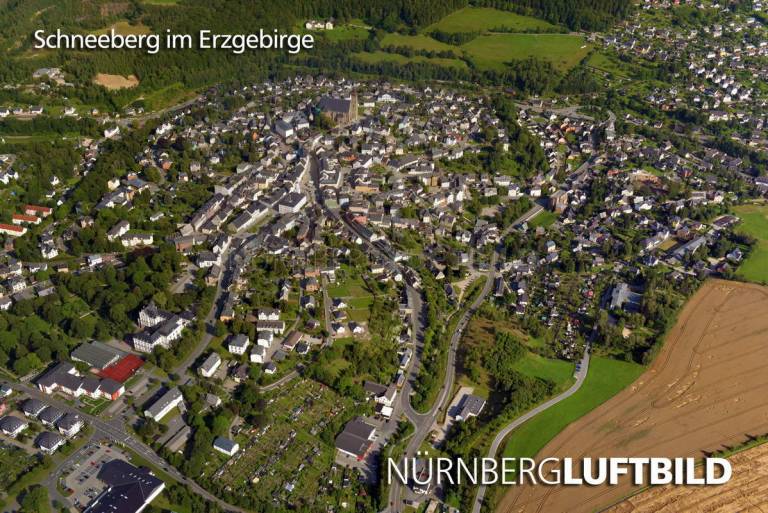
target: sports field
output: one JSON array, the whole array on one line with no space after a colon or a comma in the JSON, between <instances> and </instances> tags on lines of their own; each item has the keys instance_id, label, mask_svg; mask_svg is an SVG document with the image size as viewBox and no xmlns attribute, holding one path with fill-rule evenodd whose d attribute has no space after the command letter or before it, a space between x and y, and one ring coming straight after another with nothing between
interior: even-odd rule
<instances>
[{"instance_id":1,"label":"sports field","mask_svg":"<svg viewBox=\"0 0 768 513\"><path fill-rule=\"evenodd\" d=\"M139 79L134 75L125 76L110 74L98 73L94 78L94 83L95 83L111 90L115 90L135 87L139 85Z\"/></svg>"},{"instance_id":2,"label":"sports field","mask_svg":"<svg viewBox=\"0 0 768 513\"><path fill-rule=\"evenodd\" d=\"M519 34L495 33L482 35L461 46L462 50L476 63L479 68L490 69L503 69L506 63L513 60L518 60L534 57L549 60L559 71L566 71L578 64L590 51L591 46L587 44L583 36L566 34Z\"/></svg>"},{"instance_id":3,"label":"sports field","mask_svg":"<svg viewBox=\"0 0 768 513\"><path fill-rule=\"evenodd\" d=\"M529 32L553 30L555 26L543 20L496 9L480 7L465 7L446 16L437 22L427 27L424 31L428 33L435 30L450 33L486 32L496 29L514 32Z\"/></svg>"},{"instance_id":4,"label":"sports field","mask_svg":"<svg viewBox=\"0 0 768 513\"><path fill-rule=\"evenodd\" d=\"M737 275L747 280L762 283L768 283L768 205L743 205L734 208L735 214L743 220L737 229L742 231L758 239L757 244L750 255L742 264L737 271Z\"/></svg>"},{"instance_id":5,"label":"sports field","mask_svg":"<svg viewBox=\"0 0 768 513\"><path fill-rule=\"evenodd\" d=\"M742 443L751 435L766 432L766 398L768 351L765 335L768 330L768 288L756 285L718 280L712 280L704 284L684 308L677 323L669 333L664 347L654 362L632 385L566 428L539 452L537 458L552 457L702 457L705 453ZM497 512L593 512L614 504L635 491L628 477L615 486L577 486L561 487L524 485L510 488L497 508ZM531 455L515 438L520 432L513 434L505 455ZM589 374L603 380L603 387L610 386L614 379L607 375L600 376L599 358ZM528 444L542 438L534 432L529 434ZM540 422L546 413L537 417L541 429L549 424ZM556 422L559 416L554 415L549 422ZM686 509L678 505L677 511Z\"/></svg>"}]
</instances>

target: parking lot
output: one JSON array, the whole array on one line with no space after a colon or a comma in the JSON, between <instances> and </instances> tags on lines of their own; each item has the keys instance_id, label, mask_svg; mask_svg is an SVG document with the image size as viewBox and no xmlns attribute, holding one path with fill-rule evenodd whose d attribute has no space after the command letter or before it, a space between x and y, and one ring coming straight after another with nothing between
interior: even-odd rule
<instances>
[{"instance_id":1,"label":"parking lot","mask_svg":"<svg viewBox=\"0 0 768 513\"><path fill-rule=\"evenodd\" d=\"M98 472L103 464L114 459L120 459L128 461L127 457L119 451L107 445L90 445L83 449L83 455L68 468L64 470L64 486L73 492L70 499L76 507L81 508L85 506L103 490L104 486L97 478Z\"/></svg>"}]
</instances>

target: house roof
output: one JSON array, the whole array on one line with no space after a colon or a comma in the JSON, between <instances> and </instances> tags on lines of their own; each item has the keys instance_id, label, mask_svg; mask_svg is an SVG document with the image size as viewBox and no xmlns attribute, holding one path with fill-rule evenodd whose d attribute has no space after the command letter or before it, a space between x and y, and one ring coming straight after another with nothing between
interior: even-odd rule
<instances>
[{"instance_id":1,"label":"house roof","mask_svg":"<svg viewBox=\"0 0 768 513\"><path fill-rule=\"evenodd\" d=\"M359 458L365 455L370 448L372 444L370 440L375 431L374 427L367 424L360 418L356 418L347 423L343 431L336 437L336 448L343 451L354 455Z\"/></svg>"},{"instance_id":2,"label":"house roof","mask_svg":"<svg viewBox=\"0 0 768 513\"><path fill-rule=\"evenodd\" d=\"M159 489L164 488L164 483L145 468L137 468L122 460L112 460L103 465L98 474L98 479L107 484L107 489L89 504L83 513L135 513L143 508L156 494Z\"/></svg>"},{"instance_id":3,"label":"house roof","mask_svg":"<svg viewBox=\"0 0 768 513\"><path fill-rule=\"evenodd\" d=\"M120 391L123 386L122 384L110 378L106 378L102 380L101 379L100 388L102 391L110 396Z\"/></svg>"},{"instance_id":4,"label":"house roof","mask_svg":"<svg viewBox=\"0 0 768 513\"><path fill-rule=\"evenodd\" d=\"M57 426L60 429L66 431L71 429L79 423L83 422L81 417L75 413L67 413L59 419Z\"/></svg>"},{"instance_id":5,"label":"house roof","mask_svg":"<svg viewBox=\"0 0 768 513\"><path fill-rule=\"evenodd\" d=\"M72 353L72 359L81 361L86 363L92 367L96 367L98 369L102 369L116 362L120 357L120 353L108 346L95 341L91 341L79 345Z\"/></svg>"},{"instance_id":6,"label":"house roof","mask_svg":"<svg viewBox=\"0 0 768 513\"><path fill-rule=\"evenodd\" d=\"M36 442L37 446L42 449L46 449L50 450L56 447L64 442L64 438L57 433L47 431L42 433L37 437Z\"/></svg>"},{"instance_id":7,"label":"house roof","mask_svg":"<svg viewBox=\"0 0 768 513\"><path fill-rule=\"evenodd\" d=\"M0 419L0 430L7 432L15 432L23 426L28 424L16 416L9 415Z\"/></svg>"},{"instance_id":8,"label":"house roof","mask_svg":"<svg viewBox=\"0 0 768 513\"><path fill-rule=\"evenodd\" d=\"M210 370L214 368L217 364L221 362L221 358L217 353L213 352L206 359L201 366L201 369L206 372L210 372Z\"/></svg>"},{"instance_id":9,"label":"house roof","mask_svg":"<svg viewBox=\"0 0 768 513\"><path fill-rule=\"evenodd\" d=\"M479 415L485 405L485 400L478 396L469 394L464 397L459 415L465 419L472 415L476 416Z\"/></svg>"},{"instance_id":10,"label":"house roof","mask_svg":"<svg viewBox=\"0 0 768 513\"><path fill-rule=\"evenodd\" d=\"M227 453L232 453L237 445L236 442L224 437L217 437L213 442L214 447Z\"/></svg>"},{"instance_id":11,"label":"house roof","mask_svg":"<svg viewBox=\"0 0 768 513\"><path fill-rule=\"evenodd\" d=\"M232 337L229 342L229 346L233 347L242 348L246 347L249 343L249 340L247 336L242 334L239 334Z\"/></svg>"},{"instance_id":12,"label":"house roof","mask_svg":"<svg viewBox=\"0 0 768 513\"><path fill-rule=\"evenodd\" d=\"M364 456L370 448L372 443L366 439L363 439L345 431L344 431L338 435L335 442L336 448L350 454L360 457Z\"/></svg>"},{"instance_id":13,"label":"house roof","mask_svg":"<svg viewBox=\"0 0 768 513\"><path fill-rule=\"evenodd\" d=\"M52 406L48 406L40 413L38 417L40 421L46 422L52 424L61 418L65 414L60 410Z\"/></svg>"},{"instance_id":14,"label":"house roof","mask_svg":"<svg viewBox=\"0 0 768 513\"><path fill-rule=\"evenodd\" d=\"M165 393L146 410L149 416L154 417L161 413L168 405L178 400L182 396L181 391L175 387Z\"/></svg>"},{"instance_id":15,"label":"house roof","mask_svg":"<svg viewBox=\"0 0 768 513\"><path fill-rule=\"evenodd\" d=\"M326 96L326 97L321 98L318 105L321 110L326 111L338 113L348 113L351 105L351 101L347 99L335 98Z\"/></svg>"},{"instance_id":16,"label":"house roof","mask_svg":"<svg viewBox=\"0 0 768 513\"><path fill-rule=\"evenodd\" d=\"M22 410L25 414L35 416L39 415L42 410L47 406L44 402L33 398L30 398L23 403Z\"/></svg>"},{"instance_id":17,"label":"house roof","mask_svg":"<svg viewBox=\"0 0 768 513\"><path fill-rule=\"evenodd\" d=\"M383 395L387 391L387 387L381 384L375 382L369 381L364 381L364 390L370 394L377 396Z\"/></svg>"}]
</instances>

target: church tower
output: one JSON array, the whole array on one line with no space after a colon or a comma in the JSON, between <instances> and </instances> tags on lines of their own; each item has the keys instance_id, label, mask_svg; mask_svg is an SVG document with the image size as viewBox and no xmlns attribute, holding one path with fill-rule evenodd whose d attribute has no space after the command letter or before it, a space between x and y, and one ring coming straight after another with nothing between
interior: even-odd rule
<instances>
[{"instance_id":1,"label":"church tower","mask_svg":"<svg viewBox=\"0 0 768 513\"><path fill-rule=\"evenodd\" d=\"M357 120L358 114L358 99L356 90L353 90L351 95L349 107L349 111L347 117L350 122Z\"/></svg>"}]
</instances>

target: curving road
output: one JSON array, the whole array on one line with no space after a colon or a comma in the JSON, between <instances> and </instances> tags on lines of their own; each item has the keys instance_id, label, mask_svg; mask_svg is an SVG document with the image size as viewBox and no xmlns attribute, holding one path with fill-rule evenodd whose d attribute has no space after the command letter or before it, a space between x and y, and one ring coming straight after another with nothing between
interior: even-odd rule
<instances>
[{"instance_id":1,"label":"curving road","mask_svg":"<svg viewBox=\"0 0 768 513\"><path fill-rule=\"evenodd\" d=\"M471 318L492 290L496 276L496 268L498 260L501 255L502 246L498 245L493 251L485 284L478 296L464 313L459 321L451 338L446 371L444 382L437 400L428 413L422 414L415 411L410 404L411 380L404 386L401 401L403 409L407 417L415 426L416 430L405 451L404 458L413 458L429 434L441 409L450 397L455 378L456 366L456 354L463 332ZM389 500L389 507L386 511L393 513L401 513L404 505L400 499L405 486L396 479L390 485ZM502 231L498 240L503 240L508 233L518 226L531 220L545 209L540 205L536 204ZM410 376L415 379L418 369L413 368Z\"/></svg>"},{"instance_id":2,"label":"curving road","mask_svg":"<svg viewBox=\"0 0 768 513\"><path fill-rule=\"evenodd\" d=\"M407 382L401 395L401 401L404 412L409 420L414 424L416 430L409 443L404 454L403 458L413 458L431 431L441 409L450 397L455 378L457 348L464 330L472 316L480 306L492 289L494 281L497 252L494 252L492 258L488 276L481 292L461 317L451 338L445 378L437 399L430 410L423 414L416 412L410 404L411 382ZM398 513L402 511L402 504L400 497L403 491L403 486L397 479L390 483L389 503L391 512ZM412 369L413 377L418 373L418 369Z\"/></svg>"},{"instance_id":3,"label":"curving road","mask_svg":"<svg viewBox=\"0 0 768 513\"><path fill-rule=\"evenodd\" d=\"M580 368L576 374L576 381L569 389L557 396L534 408L505 426L496 436L493 441L489 450L487 457L491 458L495 457L501 444L508 435L517 428L532 418L572 395L580 389L587 375L590 358L590 346L587 344L584 354L580 363ZM481 485L478 490L472 509L472 513L480 513L482 504L487 486Z\"/></svg>"}]
</instances>

